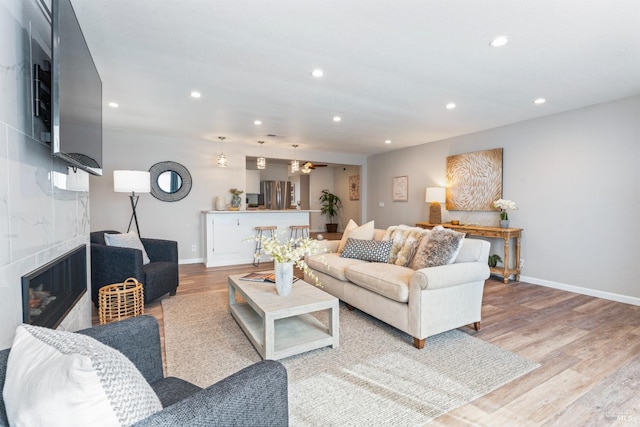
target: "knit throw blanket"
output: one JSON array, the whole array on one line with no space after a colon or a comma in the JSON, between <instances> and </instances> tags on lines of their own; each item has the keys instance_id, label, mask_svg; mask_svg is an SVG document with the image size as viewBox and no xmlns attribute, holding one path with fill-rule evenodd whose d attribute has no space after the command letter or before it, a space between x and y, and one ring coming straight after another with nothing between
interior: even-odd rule
<instances>
[{"instance_id":1,"label":"knit throw blanket","mask_svg":"<svg viewBox=\"0 0 640 427\"><path fill-rule=\"evenodd\" d=\"M393 242L388 263L404 266L408 265L422 237L428 235L430 230L424 229L417 227L412 227L405 225L400 225L396 226L390 226L386 231L383 240L392 240Z\"/></svg>"}]
</instances>

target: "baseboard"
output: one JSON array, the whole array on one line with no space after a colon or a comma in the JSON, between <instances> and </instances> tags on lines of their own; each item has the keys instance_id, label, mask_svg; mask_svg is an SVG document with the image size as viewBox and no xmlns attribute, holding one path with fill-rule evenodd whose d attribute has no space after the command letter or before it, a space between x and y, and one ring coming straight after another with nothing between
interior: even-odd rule
<instances>
[{"instance_id":1,"label":"baseboard","mask_svg":"<svg viewBox=\"0 0 640 427\"><path fill-rule=\"evenodd\" d=\"M570 292L596 297L609 300L633 305L640 306L640 298L639 298L592 289L556 282L525 276L520 276L520 281L534 284Z\"/></svg>"},{"instance_id":2,"label":"baseboard","mask_svg":"<svg viewBox=\"0 0 640 427\"><path fill-rule=\"evenodd\" d=\"M201 258L194 258L192 259L181 259L177 262L180 264L190 264L203 263L205 259Z\"/></svg>"}]
</instances>

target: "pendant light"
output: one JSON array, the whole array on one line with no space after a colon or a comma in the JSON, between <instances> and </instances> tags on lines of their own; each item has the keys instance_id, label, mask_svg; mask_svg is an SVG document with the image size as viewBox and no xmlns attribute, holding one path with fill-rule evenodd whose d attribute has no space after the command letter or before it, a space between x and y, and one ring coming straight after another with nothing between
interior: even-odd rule
<instances>
[{"instance_id":1,"label":"pendant light","mask_svg":"<svg viewBox=\"0 0 640 427\"><path fill-rule=\"evenodd\" d=\"M295 144L291 146L295 147L294 148L294 158L291 162L291 172L294 173L299 171L299 162L297 159L297 154L296 156L298 144Z\"/></svg>"},{"instance_id":2,"label":"pendant light","mask_svg":"<svg viewBox=\"0 0 640 427\"><path fill-rule=\"evenodd\" d=\"M260 145L260 157L257 158L257 169L262 170L264 170L266 167L266 160L264 156L263 157L262 146L264 143L264 141L258 141L258 142Z\"/></svg>"},{"instance_id":3,"label":"pendant light","mask_svg":"<svg viewBox=\"0 0 640 427\"><path fill-rule=\"evenodd\" d=\"M217 163L218 167L225 168L227 167L227 157L224 155L223 150L223 141L227 138L223 136L219 136L221 148L221 152L218 156L217 159Z\"/></svg>"}]
</instances>

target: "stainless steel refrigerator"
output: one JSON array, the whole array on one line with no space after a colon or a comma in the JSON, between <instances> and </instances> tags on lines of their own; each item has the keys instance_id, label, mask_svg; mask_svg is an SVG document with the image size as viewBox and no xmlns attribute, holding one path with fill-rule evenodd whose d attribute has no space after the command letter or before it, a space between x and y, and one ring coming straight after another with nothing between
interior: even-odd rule
<instances>
[{"instance_id":1,"label":"stainless steel refrigerator","mask_svg":"<svg viewBox=\"0 0 640 427\"><path fill-rule=\"evenodd\" d=\"M292 192L293 188L291 182L287 181L261 181L261 193L260 195L266 209L276 210L289 209L292 203Z\"/></svg>"}]
</instances>

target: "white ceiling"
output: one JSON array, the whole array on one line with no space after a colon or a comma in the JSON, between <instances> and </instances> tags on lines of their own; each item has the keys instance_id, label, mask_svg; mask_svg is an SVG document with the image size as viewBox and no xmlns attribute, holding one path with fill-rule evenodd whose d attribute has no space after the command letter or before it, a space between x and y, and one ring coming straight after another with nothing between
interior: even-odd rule
<instances>
[{"instance_id":1,"label":"white ceiling","mask_svg":"<svg viewBox=\"0 0 640 427\"><path fill-rule=\"evenodd\" d=\"M71 0L103 81L105 127L216 141L219 135L227 136L226 143L268 141L264 146L300 144L300 150L325 150L360 155L367 155L429 142L569 110L640 93L640 0L270 0ZM488 46L492 37L505 34L511 41L501 49ZM316 68L324 69L325 76L319 80L309 74ZM203 93L199 100L188 96L193 89ZM532 103L538 96L548 99L542 106ZM119 102L118 110L105 106L108 101ZM449 101L458 104L454 111L444 108ZM343 117L339 124L332 120L334 115ZM258 118L263 125L252 124Z\"/></svg>"}]
</instances>

